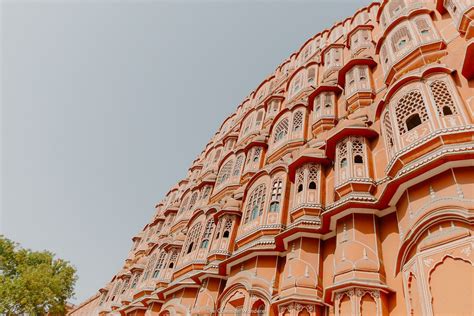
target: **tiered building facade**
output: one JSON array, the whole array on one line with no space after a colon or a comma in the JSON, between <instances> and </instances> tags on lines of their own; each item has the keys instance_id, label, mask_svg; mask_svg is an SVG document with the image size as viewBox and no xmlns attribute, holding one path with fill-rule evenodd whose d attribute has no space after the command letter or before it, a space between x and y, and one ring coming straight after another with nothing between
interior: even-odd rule
<instances>
[{"instance_id":1,"label":"tiered building facade","mask_svg":"<svg viewBox=\"0 0 474 316\"><path fill-rule=\"evenodd\" d=\"M474 0L390 0L369 5L345 20L315 35L285 61L249 95L225 121L189 169L187 177L172 187L157 207L151 221L132 239L133 244L121 270L95 295L72 311L71 315L467 315L473 314L474 246Z\"/></svg>"}]
</instances>

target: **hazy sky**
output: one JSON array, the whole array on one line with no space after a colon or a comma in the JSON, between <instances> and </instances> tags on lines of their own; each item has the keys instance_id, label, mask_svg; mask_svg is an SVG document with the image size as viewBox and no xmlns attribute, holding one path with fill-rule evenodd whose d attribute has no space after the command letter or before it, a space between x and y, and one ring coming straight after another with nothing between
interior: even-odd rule
<instances>
[{"instance_id":1,"label":"hazy sky","mask_svg":"<svg viewBox=\"0 0 474 316\"><path fill-rule=\"evenodd\" d=\"M10 1L1 2L1 101L2 109L1 134L2 148L0 232L26 247L38 250L48 249L77 266L79 278L76 289L76 303L90 296L120 269L131 245L131 237L139 231L153 215L155 203L160 200L170 187L186 175L187 169L222 122L252 90L286 58L317 32L348 16L371 1L229 1L183 1L173 2L143 1Z\"/></svg>"}]
</instances>

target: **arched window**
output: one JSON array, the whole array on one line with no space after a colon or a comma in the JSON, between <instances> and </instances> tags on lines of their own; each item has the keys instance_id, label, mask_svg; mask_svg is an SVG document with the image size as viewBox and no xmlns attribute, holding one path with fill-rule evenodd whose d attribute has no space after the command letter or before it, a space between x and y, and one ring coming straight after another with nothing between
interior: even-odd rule
<instances>
[{"instance_id":1,"label":"arched window","mask_svg":"<svg viewBox=\"0 0 474 316\"><path fill-rule=\"evenodd\" d=\"M435 101L435 104L437 108L438 114L441 116L446 116L456 114L458 114L457 110L455 106L454 101L445 82L440 80L435 80L429 86L432 94Z\"/></svg>"},{"instance_id":2,"label":"arched window","mask_svg":"<svg viewBox=\"0 0 474 316\"><path fill-rule=\"evenodd\" d=\"M347 72L346 77L347 85L346 90L347 88L348 92L352 92L354 89L355 85L354 70L356 68L353 68Z\"/></svg>"},{"instance_id":3,"label":"arched window","mask_svg":"<svg viewBox=\"0 0 474 316\"><path fill-rule=\"evenodd\" d=\"M265 184L261 184L253 190L248 201L247 206L247 210L245 218L244 223L255 220L255 219L263 214L264 205L265 201L266 188Z\"/></svg>"},{"instance_id":4,"label":"arched window","mask_svg":"<svg viewBox=\"0 0 474 316\"><path fill-rule=\"evenodd\" d=\"M138 283L139 278L141 277L141 273L136 273L133 278L133 280L131 284L131 289L137 288L136 287Z\"/></svg>"},{"instance_id":5,"label":"arched window","mask_svg":"<svg viewBox=\"0 0 474 316\"><path fill-rule=\"evenodd\" d=\"M240 174L244 159L244 155L242 152L237 158L233 169L232 176L235 177L239 176Z\"/></svg>"},{"instance_id":6,"label":"arched window","mask_svg":"<svg viewBox=\"0 0 474 316\"><path fill-rule=\"evenodd\" d=\"M257 162L259 160L261 151L261 147L257 147L255 148L254 149L252 161L254 162Z\"/></svg>"},{"instance_id":7,"label":"arched window","mask_svg":"<svg viewBox=\"0 0 474 316\"><path fill-rule=\"evenodd\" d=\"M152 278L155 279L158 277L160 272L163 267L166 256L166 252L162 251L160 254L160 255L154 268L154 269L153 273Z\"/></svg>"},{"instance_id":8,"label":"arched window","mask_svg":"<svg viewBox=\"0 0 474 316\"><path fill-rule=\"evenodd\" d=\"M188 211L191 211L193 208L197 200L198 194L198 192L194 192L191 197L190 202L188 207Z\"/></svg>"},{"instance_id":9,"label":"arched window","mask_svg":"<svg viewBox=\"0 0 474 316\"><path fill-rule=\"evenodd\" d=\"M208 197L211 190L211 186L205 186L203 190L202 197L201 195L201 200L203 200L207 198Z\"/></svg>"},{"instance_id":10,"label":"arched window","mask_svg":"<svg viewBox=\"0 0 474 316\"><path fill-rule=\"evenodd\" d=\"M297 191L300 192L304 191L303 190L303 184L299 184L298 187Z\"/></svg>"},{"instance_id":11,"label":"arched window","mask_svg":"<svg viewBox=\"0 0 474 316\"><path fill-rule=\"evenodd\" d=\"M303 123L303 113L302 111L298 111L294 114L293 119L293 131L299 131L302 129Z\"/></svg>"},{"instance_id":12,"label":"arched window","mask_svg":"<svg viewBox=\"0 0 474 316\"><path fill-rule=\"evenodd\" d=\"M287 137L288 131L288 124L289 126L288 118L285 118L276 125L274 135L274 143L276 143L282 140Z\"/></svg>"},{"instance_id":13,"label":"arched window","mask_svg":"<svg viewBox=\"0 0 474 316\"><path fill-rule=\"evenodd\" d=\"M309 84L314 83L315 79L315 68L313 67L314 68L309 68L308 71L308 82Z\"/></svg>"},{"instance_id":14,"label":"arched window","mask_svg":"<svg viewBox=\"0 0 474 316\"><path fill-rule=\"evenodd\" d=\"M346 167L347 165L347 159L346 158L342 158L341 161L340 165L342 166L340 167Z\"/></svg>"},{"instance_id":15,"label":"arched window","mask_svg":"<svg viewBox=\"0 0 474 316\"><path fill-rule=\"evenodd\" d=\"M433 31L430 27L425 17L422 17L415 20L415 24L418 31L422 40L427 41L433 39Z\"/></svg>"},{"instance_id":16,"label":"arched window","mask_svg":"<svg viewBox=\"0 0 474 316\"><path fill-rule=\"evenodd\" d=\"M156 254L153 254L151 258L149 260L144 273L143 277L143 281L147 280L150 275L152 269L155 264L156 258Z\"/></svg>"},{"instance_id":17,"label":"arched window","mask_svg":"<svg viewBox=\"0 0 474 316\"><path fill-rule=\"evenodd\" d=\"M401 54L412 40L412 38L409 30L407 26L402 26L397 29L393 34L391 38L392 49L394 53L398 54L396 55L401 55Z\"/></svg>"},{"instance_id":18,"label":"arched window","mask_svg":"<svg viewBox=\"0 0 474 316\"><path fill-rule=\"evenodd\" d=\"M186 197L183 201L179 210L179 212L180 214L184 212L187 208L188 203L189 201L189 197Z\"/></svg>"},{"instance_id":19,"label":"arched window","mask_svg":"<svg viewBox=\"0 0 474 316\"><path fill-rule=\"evenodd\" d=\"M228 238L230 236L230 232L232 227L232 219L230 218L226 218L224 226L224 229L223 238Z\"/></svg>"},{"instance_id":20,"label":"arched window","mask_svg":"<svg viewBox=\"0 0 474 316\"><path fill-rule=\"evenodd\" d=\"M332 110L331 109L333 105L333 93L328 92L324 94L324 102L325 114L328 114L328 110Z\"/></svg>"},{"instance_id":21,"label":"arched window","mask_svg":"<svg viewBox=\"0 0 474 316\"><path fill-rule=\"evenodd\" d=\"M403 135L418 125L423 123L428 120L428 115L423 98L420 91L416 90L412 90L403 96L398 102L395 108L395 114L400 133L400 135Z\"/></svg>"},{"instance_id":22,"label":"arched window","mask_svg":"<svg viewBox=\"0 0 474 316\"><path fill-rule=\"evenodd\" d=\"M422 124L421 118L420 117L418 113L415 113L411 115L406 119L406 126L408 132L417 126Z\"/></svg>"},{"instance_id":23,"label":"arched window","mask_svg":"<svg viewBox=\"0 0 474 316\"><path fill-rule=\"evenodd\" d=\"M320 94L316 96L314 100L314 114L315 118L319 118L320 117L322 112L321 111L321 104L322 94Z\"/></svg>"},{"instance_id":24,"label":"arched window","mask_svg":"<svg viewBox=\"0 0 474 316\"><path fill-rule=\"evenodd\" d=\"M178 254L177 250L174 250L171 254L170 258L168 262L168 268L170 269L174 268L174 266L176 262Z\"/></svg>"},{"instance_id":25,"label":"arched window","mask_svg":"<svg viewBox=\"0 0 474 316\"><path fill-rule=\"evenodd\" d=\"M116 284L114 290L112 294L112 298L111 299L112 301L115 300L116 295L117 295L122 284L122 282L120 279Z\"/></svg>"},{"instance_id":26,"label":"arched window","mask_svg":"<svg viewBox=\"0 0 474 316\"><path fill-rule=\"evenodd\" d=\"M398 16L405 7L405 4L403 0L391 0L388 5L388 11L391 18Z\"/></svg>"},{"instance_id":27,"label":"arched window","mask_svg":"<svg viewBox=\"0 0 474 316\"><path fill-rule=\"evenodd\" d=\"M202 224L201 223L197 223L190 229L186 242L185 246L182 248L186 249L186 254L188 254L195 250L198 239L200 235L201 231Z\"/></svg>"},{"instance_id":28,"label":"arched window","mask_svg":"<svg viewBox=\"0 0 474 316\"><path fill-rule=\"evenodd\" d=\"M216 163L220 157L221 153L221 149L220 149L218 150L217 150L216 154L215 154L213 162Z\"/></svg>"},{"instance_id":29,"label":"arched window","mask_svg":"<svg viewBox=\"0 0 474 316\"><path fill-rule=\"evenodd\" d=\"M231 159L224 164L219 172L219 174L216 181L216 186L220 186L221 184L225 183L228 178L230 177L234 161Z\"/></svg>"},{"instance_id":30,"label":"arched window","mask_svg":"<svg viewBox=\"0 0 474 316\"><path fill-rule=\"evenodd\" d=\"M213 219L209 219L206 224L206 225L202 238L201 245L201 249L207 248L212 232L213 224Z\"/></svg>"},{"instance_id":31,"label":"arched window","mask_svg":"<svg viewBox=\"0 0 474 316\"><path fill-rule=\"evenodd\" d=\"M250 129L252 125L253 121L253 115L251 115L245 119L244 124L242 129L243 131L242 135L244 136L250 132Z\"/></svg>"},{"instance_id":32,"label":"arched window","mask_svg":"<svg viewBox=\"0 0 474 316\"><path fill-rule=\"evenodd\" d=\"M307 181L309 182L308 187L308 189L313 190L314 190L317 188L317 184L319 171L319 165L311 165L309 166L308 175L308 179Z\"/></svg>"},{"instance_id":33,"label":"arched window","mask_svg":"<svg viewBox=\"0 0 474 316\"><path fill-rule=\"evenodd\" d=\"M354 162L356 162L356 160L360 159L362 160L363 149L363 145L361 141L357 138L353 139L352 140L352 151L354 159ZM360 158L355 158L358 157Z\"/></svg>"},{"instance_id":34,"label":"arched window","mask_svg":"<svg viewBox=\"0 0 474 316\"><path fill-rule=\"evenodd\" d=\"M259 129L262 121L263 119L264 111L262 110L258 112L257 115L255 123L255 129Z\"/></svg>"},{"instance_id":35,"label":"arched window","mask_svg":"<svg viewBox=\"0 0 474 316\"><path fill-rule=\"evenodd\" d=\"M272 189L270 205L270 207L269 211L272 212L279 212L280 208L280 203L282 192L282 179L278 179L273 182Z\"/></svg>"},{"instance_id":36,"label":"arched window","mask_svg":"<svg viewBox=\"0 0 474 316\"><path fill-rule=\"evenodd\" d=\"M359 81L362 82L366 81L367 79L367 66L360 66L362 67L358 67L359 77Z\"/></svg>"},{"instance_id":37,"label":"arched window","mask_svg":"<svg viewBox=\"0 0 474 316\"><path fill-rule=\"evenodd\" d=\"M368 176L368 171L367 167L364 163L366 160L366 145L363 137L357 136L349 136L344 139L337 145L336 160L337 164L336 165L337 181L338 185L351 178L364 178Z\"/></svg>"},{"instance_id":38,"label":"arched window","mask_svg":"<svg viewBox=\"0 0 474 316\"><path fill-rule=\"evenodd\" d=\"M301 73L297 75L296 76L296 77L292 83L292 85L291 94L294 95L300 90L302 86L301 83L302 75Z\"/></svg>"},{"instance_id":39,"label":"arched window","mask_svg":"<svg viewBox=\"0 0 474 316\"><path fill-rule=\"evenodd\" d=\"M347 140L343 140L345 141L340 142L337 147L337 158L339 161L339 180L342 181L346 180L349 176L348 169L347 171L348 163L347 159L348 157L347 144Z\"/></svg>"},{"instance_id":40,"label":"arched window","mask_svg":"<svg viewBox=\"0 0 474 316\"><path fill-rule=\"evenodd\" d=\"M128 278L126 279L125 280L123 284L122 289L120 293L120 294L124 294L128 289L129 283L130 283L130 279Z\"/></svg>"}]
</instances>

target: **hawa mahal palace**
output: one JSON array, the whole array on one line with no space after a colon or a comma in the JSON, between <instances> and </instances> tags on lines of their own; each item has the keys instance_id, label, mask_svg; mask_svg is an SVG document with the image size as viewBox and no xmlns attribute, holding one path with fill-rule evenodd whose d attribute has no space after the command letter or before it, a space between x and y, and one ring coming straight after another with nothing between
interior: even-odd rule
<instances>
[{"instance_id":1,"label":"hawa mahal palace","mask_svg":"<svg viewBox=\"0 0 474 316\"><path fill-rule=\"evenodd\" d=\"M93 296L73 309L69 315L161 315L267 315L290 316L313 315L473 315L474 308L474 0L385 0L357 10L356 14L311 37L255 89L224 122L188 170L186 178L175 184L157 205L150 221L132 239L132 245L121 269Z\"/></svg>"}]
</instances>

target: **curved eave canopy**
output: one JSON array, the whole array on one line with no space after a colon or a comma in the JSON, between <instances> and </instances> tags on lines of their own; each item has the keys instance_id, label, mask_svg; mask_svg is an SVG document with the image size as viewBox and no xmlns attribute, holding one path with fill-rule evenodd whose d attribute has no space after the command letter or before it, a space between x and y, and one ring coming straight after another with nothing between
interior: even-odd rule
<instances>
[{"instance_id":1,"label":"curved eave canopy","mask_svg":"<svg viewBox=\"0 0 474 316\"><path fill-rule=\"evenodd\" d=\"M346 39L346 45L349 49L350 47L350 40L353 34L357 32L359 30L364 29L369 30L367 29L373 30L374 28L374 26L369 24L362 24L360 25L359 25L354 28L347 34Z\"/></svg>"},{"instance_id":2,"label":"curved eave canopy","mask_svg":"<svg viewBox=\"0 0 474 316\"><path fill-rule=\"evenodd\" d=\"M332 43L323 48L323 50L321 52L321 62L324 66L324 58L325 54L329 49L334 48L345 48L345 45L341 43Z\"/></svg>"},{"instance_id":3,"label":"curved eave canopy","mask_svg":"<svg viewBox=\"0 0 474 316\"><path fill-rule=\"evenodd\" d=\"M347 72L355 66L360 65L366 65L370 67L371 68L375 67L377 64L372 58L367 57L364 57L360 58L356 58L352 59L341 68L338 73L338 85L342 87L346 86L345 85L345 76Z\"/></svg>"},{"instance_id":4,"label":"curved eave canopy","mask_svg":"<svg viewBox=\"0 0 474 316\"><path fill-rule=\"evenodd\" d=\"M324 92L333 92L337 94L341 93L342 92L342 88L338 85L331 84L329 85L326 84L325 86L324 84L319 86L309 95L308 100L308 104L311 110L311 107L312 109L314 99L320 94Z\"/></svg>"},{"instance_id":5,"label":"curved eave canopy","mask_svg":"<svg viewBox=\"0 0 474 316\"><path fill-rule=\"evenodd\" d=\"M368 138L372 138L378 136L377 132L371 128L364 125L358 122L348 122L347 126L342 126L329 135L326 141L326 156L331 159L334 159L335 155L335 151L337 143L346 137L351 136L362 136Z\"/></svg>"},{"instance_id":6,"label":"curved eave canopy","mask_svg":"<svg viewBox=\"0 0 474 316\"><path fill-rule=\"evenodd\" d=\"M313 163L326 164L330 163L330 161L322 150L314 148L308 148L296 157L293 160L288 166L289 170L289 176L291 181L294 181L297 168L301 166L306 163Z\"/></svg>"}]
</instances>

